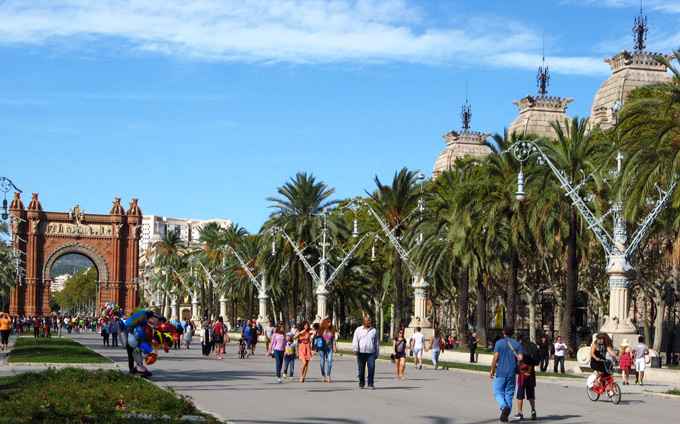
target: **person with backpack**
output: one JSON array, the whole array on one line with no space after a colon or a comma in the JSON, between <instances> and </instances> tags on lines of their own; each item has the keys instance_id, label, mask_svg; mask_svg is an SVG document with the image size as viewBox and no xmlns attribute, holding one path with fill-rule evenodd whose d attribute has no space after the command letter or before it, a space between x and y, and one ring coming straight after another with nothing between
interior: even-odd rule
<instances>
[{"instance_id":1,"label":"person with backpack","mask_svg":"<svg viewBox=\"0 0 680 424\"><path fill-rule=\"evenodd\" d=\"M182 336L184 329L180 320L178 316L176 316L174 321L170 323L175 326L178 337L175 339L175 343L174 347L175 349L179 349L180 347Z\"/></svg>"},{"instance_id":2,"label":"person with backpack","mask_svg":"<svg viewBox=\"0 0 680 424\"><path fill-rule=\"evenodd\" d=\"M315 344L318 349L322 378L322 382L331 382L332 358L334 353L337 353L336 338L336 331L330 319L326 318L321 323L315 337Z\"/></svg>"},{"instance_id":3,"label":"person with backpack","mask_svg":"<svg viewBox=\"0 0 680 424\"><path fill-rule=\"evenodd\" d=\"M517 396L518 412L513 418L524 419L522 411L524 398L528 399L531 407L531 420L537 420L535 405L535 391L536 383L535 366L540 364L538 348L534 343L520 335L518 339L523 353L523 360L521 363L517 380ZM531 356L535 352L535 357Z\"/></svg>"}]
</instances>

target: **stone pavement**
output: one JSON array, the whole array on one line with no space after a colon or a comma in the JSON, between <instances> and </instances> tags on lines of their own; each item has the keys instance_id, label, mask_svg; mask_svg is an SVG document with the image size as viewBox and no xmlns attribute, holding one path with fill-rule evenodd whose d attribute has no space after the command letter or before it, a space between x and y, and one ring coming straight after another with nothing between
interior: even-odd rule
<instances>
[{"instance_id":1,"label":"stone pavement","mask_svg":"<svg viewBox=\"0 0 680 424\"><path fill-rule=\"evenodd\" d=\"M149 368L154 374L151 381L161 386L169 386L181 393L191 396L199 407L227 421L234 423L333 423L346 424L391 423L497 423L500 413L492 395L492 382L487 373L455 370L436 371L429 366L417 371L407 365L405 381L394 381L394 366L387 361L378 361L376 368L376 391L357 389L356 362L353 356L335 356L333 363L333 383L320 383L319 360L316 356L310 365L307 384L289 380L277 385L274 378L274 360L264 355L263 343L258 345L255 358L237 359L235 343L228 345L226 359L202 358L199 344L195 343L190 349L181 349L159 354L159 360ZM615 406L609 399L592 402L587 398L584 379L541 379L537 384L537 410L540 421L572 423L668 422L677 412L678 400L645 396L641 387L622 386L622 402ZM127 370L127 358L124 348L103 348L98 334L82 333L69 335L75 340L118 362L121 370ZM649 383L644 390L666 391L670 386ZM295 375L299 378L300 361L296 361ZM530 409L527 401L523 412L528 416ZM511 417L517 412L515 403Z\"/></svg>"}]
</instances>

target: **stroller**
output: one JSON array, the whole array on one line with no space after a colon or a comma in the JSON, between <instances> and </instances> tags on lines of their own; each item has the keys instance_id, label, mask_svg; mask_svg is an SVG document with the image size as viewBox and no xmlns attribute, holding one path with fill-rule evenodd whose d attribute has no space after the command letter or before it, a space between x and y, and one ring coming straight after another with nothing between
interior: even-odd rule
<instances>
[{"instance_id":1,"label":"stroller","mask_svg":"<svg viewBox=\"0 0 680 424\"><path fill-rule=\"evenodd\" d=\"M245 338L241 338L239 341L239 348L238 353L241 359L242 359L246 358L247 354L247 345L246 340Z\"/></svg>"}]
</instances>

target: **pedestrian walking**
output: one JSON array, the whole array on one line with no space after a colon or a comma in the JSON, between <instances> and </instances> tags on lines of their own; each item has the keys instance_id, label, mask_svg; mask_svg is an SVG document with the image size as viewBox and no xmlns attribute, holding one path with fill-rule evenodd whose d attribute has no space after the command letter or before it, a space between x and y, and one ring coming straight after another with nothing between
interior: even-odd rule
<instances>
[{"instance_id":1,"label":"pedestrian walking","mask_svg":"<svg viewBox=\"0 0 680 424\"><path fill-rule=\"evenodd\" d=\"M432 354L432 361L436 371L438 368L438 362L439 356L444 347L442 337L441 339L441 334L439 329L434 329L434 336L430 340L429 345L426 351L432 351L431 356Z\"/></svg>"},{"instance_id":2,"label":"pedestrian walking","mask_svg":"<svg viewBox=\"0 0 680 424\"><path fill-rule=\"evenodd\" d=\"M12 324L12 321L8 313L4 313L0 321L0 334L1 340L2 350L6 350L8 347L10 332Z\"/></svg>"},{"instance_id":3,"label":"pedestrian walking","mask_svg":"<svg viewBox=\"0 0 680 424\"><path fill-rule=\"evenodd\" d=\"M271 339L276 328L273 324L272 320L269 320L267 325L264 329L265 341L265 347L267 351L267 355L270 356L270 345Z\"/></svg>"},{"instance_id":4,"label":"pedestrian walking","mask_svg":"<svg viewBox=\"0 0 680 424\"><path fill-rule=\"evenodd\" d=\"M242 339L246 339L246 347L248 352L248 356L250 356L251 346L251 334L253 331L253 327L250 319L248 319L241 329L241 333Z\"/></svg>"},{"instance_id":5,"label":"pedestrian walking","mask_svg":"<svg viewBox=\"0 0 680 424\"><path fill-rule=\"evenodd\" d=\"M255 356L255 352L256 346L258 342L259 336L261 333L259 326L255 325L253 325L250 335L251 335L250 342L251 355Z\"/></svg>"},{"instance_id":6,"label":"pedestrian walking","mask_svg":"<svg viewBox=\"0 0 680 424\"><path fill-rule=\"evenodd\" d=\"M111 336L111 345L114 347L118 347L119 324L119 317L116 316L110 321L108 329Z\"/></svg>"},{"instance_id":7,"label":"pedestrian walking","mask_svg":"<svg viewBox=\"0 0 680 424\"><path fill-rule=\"evenodd\" d=\"M649 350L648 346L644 342L644 337L639 335L638 340L638 344L635 345L633 349L634 356L634 360L636 375L636 385L638 384L644 386L643 382L644 374L646 367L645 355L649 355Z\"/></svg>"},{"instance_id":8,"label":"pedestrian walking","mask_svg":"<svg viewBox=\"0 0 680 424\"><path fill-rule=\"evenodd\" d=\"M476 333L473 332L470 338L468 344L469 342L470 358L470 363L475 363L476 361L476 349L478 345L479 340Z\"/></svg>"},{"instance_id":9,"label":"pedestrian walking","mask_svg":"<svg viewBox=\"0 0 680 424\"><path fill-rule=\"evenodd\" d=\"M520 368L517 378L517 395L518 413L513 417L521 420L524 418L523 413L523 402L525 398L529 401L531 408L531 420L536 420L537 418L535 404L535 390L536 384L535 365L525 364L520 367ZM522 348L523 352L530 352L530 347L528 342L522 335L517 339Z\"/></svg>"},{"instance_id":10,"label":"pedestrian walking","mask_svg":"<svg viewBox=\"0 0 680 424\"><path fill-rule=\"evenodd\" d=\"M296 344L294 340L294 335L290 334L286 335L287 340L286 345L284 353L284 365L283 378L285 379L288 373L289 365L290 367L290 371L289 378L293 379L295 361L296 351Z\"/></svg>"},{"instance_id":11,"label":"pedestrian walking","mask_svg":"<svg viewBox=\"0 0 680 424\"><path fill-rule=\"evenodd\" d=\"M100 323L100 327L101 335L103 338L103 345L106 346L110 346L110 335L108 331L108 327L109 323L108 318L106 318Z\"/></svg>"},{"instance_id":12,"label":"pedestrian walking","mask_svg":"<svg viewBox=\"0 0 680 424\"><path fill-rule=\"evenodd\" d=\"M414 368L418 369L422 369L422 360L424 348L424 336L421 332L421 327L416 327L416 331L412 336L410 340L410 345L413 352L414 360Z\"/></svg>"},{"instance_id":13,"label":"pedestrian walking","mask_svg":"<svg viewBox=\"0 0 680 424\"><path fill-rule=\"evenodd\" d=\"M399 330L397 337L393 341L393 357L395 364L397 380L405 380L404 373L406 361L406 340L404 337L404 330Z\"/></svg>"},{"instance_id":14,"label":"pedestrian walking","mask_svg":"<svg viewBox=\"0 0 680 424\"><path fill-rule=\"evenodd\" d=\"M619 364L622 374L622 385L629 385L629 381L630 371L633 365L633 361L632 350L629 343L627 339L623 339L621 343L619 352L620 358Z\"/></svg>"},{"instance_id":15,"label":"pedestrian walking","mask_svg":"<svg viewBox=\"0 0 680 424\"><path fill-rule=\"evenodd\" d=\"M274 331L272 334L269 347L270 347L269 353L274 357L276 365L276 381L281 384L281 373L284 357L286 346L286 341L284 337L284 327L283 323L279 323L275 328L274 326Z\"/></svg>"},{"instance_id":16,"label":"pedestrian walking","mask_svg":"<svg viewBox=\"0 0 680 424\"><path fill-rule=\"evenodd\" d=\"M540 371L544 372L548 369L550 354L550 344L547 340L547 336L543 335L540 342L537 345L539 350L540 366Z\"/></svg>"},{"instance_id":17,"label":"pedestrian walking","mask_svg":"<svg viewBox=\"0 0 680 424\"><path fill-rule=\"evenodd\" d=\"M201 338L202 356L206 357L210 356L212 343L213 343L213 332L211 328L211 323L204 321L203 325L203 329L201 331Z\"/></svg>"},{"instance_id":18,"label":"pedestrian walking","mask_svg":"<svg viewBox=\"0 0 680 424\"><path fill-rule=\"evenodd\" d=\"M179 350L182 340L182 336L184 331L184 327L182 326L182 322L180 321L179 316L175 316L175 318L171 323L175 328L178 336L175 340L174 348Z\"/></svg>"},{"instance_id":19,"label":"pedestrian walking","mask_svg":"<svg viewBox=\"0 0 680 424\"><path fill-rule=\"evenodd\" d=\"M295 340L297 340L298 346L298 356L302 363L301 372L301 377L299 381L302 383L306 382L305 378L308 370L308 364L312 359L312 355L310 343L311 338L309 322L305 321L299 324L298 330L295 336Z\"/></svg>"},{"instance_id":20,"label":"pedestrian walking","mask_svg":"<svg viewBox=\"0 0 680 424\"><path fill-rule=\"evenodd\" d=\"M223 317L219 315L217 322L213 327L214 335L214 342L216 355L216 359L222 360L221 354L224 342L225 328L223 321Z\"/></svg>"},{"instance_id":21,"label":"pedestrian walking","mask_svg":"<svg viewBox=\"0 0 680 424\"><path fill-rule=\"evenodd\" d=\"M337 333L330 319L326 318L321 322L320 327L316 336L316 344L320 358L320 365L322 377L322 382L331 382L332 359L334 353L337 353L336 337Z\"/></svg>"},{"instance_id":22,"label":"pedestrian walking","mask_svg":"<svg viewBox=\"0 0 680 424\"><path fill-rule=\"evenodd\" d=\"M353 349L354 353L357 357L359 384L359 388L363 389L367 381L369 389L374 389L375 361L379 354L379 337L376 329L372 327L370 317L366 316L363 320L363 325L358 327L354 332L353 339ZM368 374L366 382L366 368L368 368Z\"/></svg>"},{"instance_id":23,"label":"pedestrian walking","mask_svg":"<svg viewBox=\"0 0 680 424\"><path fill-rule=\"evenodd\" d=\"M558 363L561 367L561 374L565 374L565 357L568 347L565 343L562 342L562 337L558 336L556 342L554 346L555 353L554 354L554 373L558 373Z\"/></svg>"},{"instance_id":24,"label":"pedestrian walking","mask_svg":"<svg viewBox=\"0 0 680 424\"><path fill-rule=\"evenodd\" d=\"M516 383L515 376L515 372L517 368L517 364L522 358L522 353L520 344L511 338L514 333L514 327L511 325L506 325L503 329L503 338L496 342L494 348L494 354L491 366L490 377L493 381L493 390L494 396L502 412L500 416L500 422L508 422L508 418L510 414L514 396Z\"/></svg>"},{"instance_id":25,"label":"pedestrian walking","mask_svg":"<svg viewBox=\"0 0 680 424\"><path fill-rule=\"evenodd\" d=\"M183 334L183 342L186 348L189 349L193 339L194 327L193 321L191 321L187 318L185 321L185 330Z\"/></svg>"}]
</instances>

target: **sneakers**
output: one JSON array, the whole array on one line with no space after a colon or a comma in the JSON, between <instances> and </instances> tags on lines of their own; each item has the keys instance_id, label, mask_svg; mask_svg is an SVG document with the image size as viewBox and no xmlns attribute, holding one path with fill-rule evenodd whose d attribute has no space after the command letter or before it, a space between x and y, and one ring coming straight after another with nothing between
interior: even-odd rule
<instances>
[{"instance_id":1,"label":"sneakers","mask_svg":"<svg viewBox=\"0 0 680 424\"><path fill-rule=\"evenodd\" d=\"M277 383L281 383L281 378L277 377L276 378Z\"/></svg>"},{"instance_id":2,"label":"sneakers","mask_svg":"<svg viewBox=\"0 0 680 424\"><path fill-rule=\"evenodd\" d=\"M501 422L508 422L508 418L510 414L511 410L510 407L506 406L507 407L504 407L501 414L500 419Z\"/></svg>"},{"instance_id":3,"label":"sneakers","mask_svg":"<svg viewBox=\"0 0 680 424\"><path fill-rule=\"evenodd\" d=\"M368 386L370 390L375 390L375 387L372 385L370 385Z\"/></svg>"},{"instance_id":4,"label":"sneakers","mask_svg":"<svg viewBox=\"0 0 680 424\"><path fill-rule=\"evenodd\" d=\"M520 420L524 418L522 413L519 413L519 412L513 417L516 419L520 419Z\"/></svg>"},{"instance_id":5,"label":"sneakers","mask_svg":"<svg viewBox=\"0 0 680 424\"><path fill-rule=\"evenodd\" d=\"M285 372L283 375L284 380L286 378L287 376L287 375Z\"/></svg>"},{"instance_id":6,"label":"sneakers","mask_svg":"<svg viewBox=\"0 0 680 424\"><path fill-rule=\"evenodd\" d=\"M422 369L422 364L419 364L418 369Z\"/></svg>"},{"instance_id":7,"label":"sneakers","mask_svg":"<svg viewBox=\"0 0 680 424\"><path fill-rule=\"evenodd\" d=\"M537 420L537 417L536 412L537 411L533 410L531 412L531 420Z\"/></svg>"},{"instance_id":8,"label":"sneakers","mask_svg":"<svg viewBox=\"0 0 680 424\"><path fill-rule=\"evenodd\" d=\"M359 385L359 389L364 389L364 386L363 385Z\"/></svg>"}]
</instances>

